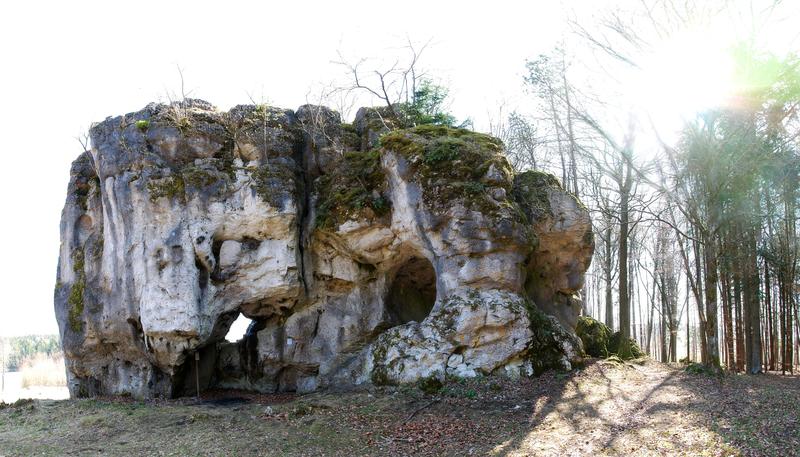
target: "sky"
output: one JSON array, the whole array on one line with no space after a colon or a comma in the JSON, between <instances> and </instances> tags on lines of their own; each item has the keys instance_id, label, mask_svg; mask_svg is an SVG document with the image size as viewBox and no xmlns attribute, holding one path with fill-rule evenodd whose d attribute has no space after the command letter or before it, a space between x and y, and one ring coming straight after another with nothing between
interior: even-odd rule
<instances>
[{"instance_id":1,"label":"sky","mask_svg":"<svg viewBox=\"0 0 800 457\"><path fill-rule=\"evenodd\" d=\"M505 102L507 110L525 101L522 85L525 61L551 49L567 32L565 16L576 11L589 18L602 2L534 2L402 1L380 9L375 1L267 2L217 1L55 2L33 1L1 2L0 11L0 123L4 151L0 175L0 208L4 217L0 229L4 247L0 271L0 336L57 332L52 303L59 246L59 218L66 194L70 162L83 150L76 138L94 121L140 109L151 101L164 101L180 91L180 66L188 96L205 99L224 109L253 99L292 109L312 100L321 86L342 77L342 68L334 64L338 52L351 59L395 55L408 39L418 43L431 42L424 55L424 67L451 90L452 110L458 118L472 117L480 130ZM654 64L653 76L642 84L644 94L666 74ZM660 91L655 103L670 104L669 92Z\"/></svg>"}]
</instances>

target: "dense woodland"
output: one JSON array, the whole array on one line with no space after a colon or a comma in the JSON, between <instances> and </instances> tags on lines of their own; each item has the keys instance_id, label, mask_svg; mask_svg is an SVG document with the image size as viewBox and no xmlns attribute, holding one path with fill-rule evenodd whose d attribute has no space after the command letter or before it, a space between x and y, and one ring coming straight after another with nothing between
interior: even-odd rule
<instances>
[{"instance_id":1,"label":"dense woodland","mask_svg":"<svg viewBox=\"0 0 800 457\"><path fill-rule=\"evenodd\" d=\"M723 105L708 108L685 120L674 142L664 140L662 126L645 117L597 102L601 95L571 79L572 55L561 48L528 62L525 84L540 106L536 117L513 114L493 131L506 141L514 168L542 168L552 172L591 209L596 233L596 253L584 291L585 313L634 338L646 353L664 362L698 361L710 369L754 373L768 371L793 372L800 363L800 321L798 317L798 246L797 217L799 149L800 61L796 54L775 55L758 48L757 28L731 47L736 86ZM648 40L677 32L691 22L729 13L730 9L687 10L668 2L643 2L640 9L612 13L600 21L597 32L575 24L576 46L585 46L612 68L637 66L637 57L648 50ZM773 10L768 8L747 17L747 22L764 24ZM619 115L628 125L611 120Z\"/></svg>"},{"instance_id":2,"label":"dense woodland","mask_svg":"<svg viewBox=\"0 0 800 457\"><path fill-rule=\"evenodd\" d=\"M664 362L697 362L714 371L794 373L800 363L800 324L798 302L798 234L797 230L800 160L800 61L796 53L775 54L761 47L761 34L766 33L781 3L678 2L655 0L609 10L602 16L583 21L577 14L570 22L570 32L552 51L526 61L523 82L526 95L509 114L501 108L492 118L487 130L504 141L511 164L516 170L537 169L551 172L592 211L596 240L595 256L583 291L584 312L636 341L646 354ZM733 85L723 101L683 117L678 128L660 124L646 106L632 102L622 75L637 75L660 43L697 29L708 32L708 25L721 20L736 31L737 40L722 51L730 55ZM337 62L345 69L345 83L335 84L321 97L347 111L349 96L358 92L386 105L388 115L404 124L435 123L465 126L446 112L448 91L421 69L425 47L408 41L404 63L372 68L367 60ZM671 72L684 81L702 80L705 68L695 68L678 58Z\"/></svg>"}]
</instances>

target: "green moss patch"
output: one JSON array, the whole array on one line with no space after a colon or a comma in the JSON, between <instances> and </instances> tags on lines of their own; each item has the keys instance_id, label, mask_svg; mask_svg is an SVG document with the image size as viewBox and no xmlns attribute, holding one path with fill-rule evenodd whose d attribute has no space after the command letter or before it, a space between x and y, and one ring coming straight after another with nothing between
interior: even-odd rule
<instances>
[{"instance_id":1,"label":"green moss patch","mask_svg":"<svg viewBox=\"0 0 800 457\"><path fill-rule=\"evenodd\" d=\"M564 190L556 177L548 173L530 170L515 175L512 196L517 203L527 219L529 223L534 223L538 220L552 215L548 192L551 189Z\"/></svg>"},{"instance_id":2,"label":"green moss patch","mask_svg":"<svg viewBox=\"0 0 800 457\"><path fill-rule=\"evenodd\" d=\"M623 360L628 360L642 357L645 355L634 339L628 338L627 340L623 339L620 332L615 332L610 337L608 345L608 352L616 355Z\"/></svg>"},{"instance_id":3,"label":"green moss patch","mask_svg":"<svg viewBox=\"0 0 800 457\"><path fill-rule=\"evenodd\" d=\"M605 324L594 319L588 316L580 316L577 323L576 330L577 335L581 340L583 344L584 350L587 354L593 357L608 357L609 353L609 343L612 333L610 329Z\"/></svg>"},{"instance_id":4,"label":"green moss patch","mask_svg":"<svg viewBox=\"0 0 800 457\"><path fill-rule=\"evenodd\" d=\"M353 125L348 123L342 123L340 126L340 137L339 139L345 151L355 151L361 149L361 138Z\"/></svg>"},{"instance_id":5,"label":"green moss patch","mask_svg":"<svg viewBox=\"0 0 800 457\"><path fill-rule=\"evenodd\" d=\"M387 179L380 162L380 153L377 149L369 152L348 152L343 154L341 162L337 168L330 173L319 178L317 189L320 198L318 204L315 224L317 228L328 229L334 227L351 218L364 218L370 220L388 215L391 208L391 203L386 194L388 186Z\"/></svg>"},{"instance_id":6,"label":"green moss patch","mask_svg":"<svg viewBox=\"0 0 800 457\"><path fill-rule=\"evenodd\" d=\"M290 195L294 187L295 174L294 170L287 166L276 164L266 164L254 169L250 169L253 182L253 187L259 197L274 207L280 207L282 200Z\"/></svg>"},{"instance_id":7,"label":"green moss patch","mask_svg":"<svg viewBox=\"0 0 800 457\"><path fill-rule=\"evenodd\" d=\"M70 289L70 293L67 300L68 308L68 322L71 330L79 333L82 329L82 317L85 307L84 303L85 273L84 252L82 248L76 248L72 253L73 270L76 275L76 278Z\"/></svg>"},{"instance_id":8,"label":"green moss patch","mask_svg":"<svg viewBox=\"0 0 800 457\"><path fill-rule=\"evenodd\" d=\"M530 321L530 326L533 336L528 356L534 369L534 373L538 375L549 369L564 370L564 359L566 355L563 350L564 343L568 343L574 346L573 337L552 317L539 310L532 302L526 301L526 307ZM575 362L570 359L570 363Z\"/></svg>"},{"instance_id":9,"label":"green moss patch","mask_svg":"<svg viewBox=\"0 0 800 457\"><path fill-rule=\"evenodd\" d=\"M185 200L187 188L196 189L204 189L222 182L228 183L236 180L236 167L230 154L224 154L208 160L199 165L195 163L187 165L170 175L163 177L155 177L150 179L147 184L150 199L153 203L160 198Z\"/></svg>"},{"instance_id":10,"label":"green moss patch","mask_svg":"<svg viewBox=\"0 0 800 457\"><path fill-rule=\"evenodd\" d=\"M207 187L217 182L220 177L211 171L195 166L187 166L182 171L182 177L184 182L184 186L190 186L198 188L202 188Z\"/></svg>"},{"instance_id":11,"label":"green moss patch","mask_svg":"<svg viewBox=\"0 0 800 457\"><path fill-rule=\"evenodd\" d=\"M415 178L422 188L424 201L430 209L448 209L456 199L463 201L468 208L490 214L505 206L512 206L511 202L495 202L487 192L489 187L483 180L489 169L493 166L507 177L512 175L510 167L502 153L503 145L501 141L488 135L478 133L467 130L437 125L423 125L409 129L393 131L381 137L381 146L405 157L411 165ZM508 178L505 182L492 183L492 186L501 187L507 192L511 192L511 182Z\"/></svg>"},{"instance_id":12,"label":"green moss patch","mask_svg":"<svg viewBox=\"0 0 800 457\"><path fill-rule=\"evenodd\" d=\"M178 174L179 175L171 175L164 178L155 179L148 182L147 186L151 202L153 202L162 197L171 199L176 198L185 198L185 183L182 175Z\"/></svg>"}]
</instances>

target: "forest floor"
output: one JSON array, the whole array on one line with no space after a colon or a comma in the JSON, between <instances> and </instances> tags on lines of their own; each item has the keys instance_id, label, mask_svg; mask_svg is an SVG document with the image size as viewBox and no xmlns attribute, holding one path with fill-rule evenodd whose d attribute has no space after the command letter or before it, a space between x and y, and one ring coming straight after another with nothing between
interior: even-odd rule
<instances>
[{"instance_id":1,"label":"forest floor","mask_svg":"<svg viewBox=\"0 0 800 457\"><path fill-rule=\"evenodd\" d=\"M166 401L140 402L125 398L51 401L38 400L0 406L0 456L55 455L178 455L399 456L479 455L504 456L690 455L697 456L766 455L800 455L800 377L727 375L721 378L688 374L681 369L651 361L624 364L593 360L583 369L567 373L548 372L538 378L514 380L494 377L449 381L437 393L427 394L413 387L342 393L318 393L307 395L254 395L238 392L206 396L199 401L190 398Z\"/></svg>"}]
</instances>

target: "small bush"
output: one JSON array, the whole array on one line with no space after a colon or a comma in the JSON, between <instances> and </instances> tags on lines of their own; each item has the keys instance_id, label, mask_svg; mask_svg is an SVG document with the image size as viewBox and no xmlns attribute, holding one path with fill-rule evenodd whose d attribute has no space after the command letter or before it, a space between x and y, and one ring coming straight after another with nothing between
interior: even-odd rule
<instances>
[{"instance_id":1,"label":"small bush","mask_svg":"<svg viewBox=\"0 0 800 457\"><path fill-rule=\"evenodd\" d=\"M722 376L722 369L716 370L700 363L691 363L685 368L685 372L693 375L716 376Z\"/></svg>"},{"instance_id":2,"label":"small bush","mask_svg":"<svg viewBox=\"0 0 800 457\"><path fill-rule=\"evenodd\" d=\"M140 120L136 121L135 125L137 129L141 131L145 131L149 128L150 124L150 121L145 119L146 120Z\"/></svg>"},{"instance_id":3,"label":"small bush","mask_svg":"<svg viewBox=\"0 0 800 457\"><path fill-rule=\"evenodd\" d=\"M435 394L440 392L444 386L442 381L434 376L429 377L420 379L418 382L418 386L424 393L429 394Z\"/></svg>"}]
</instances>

